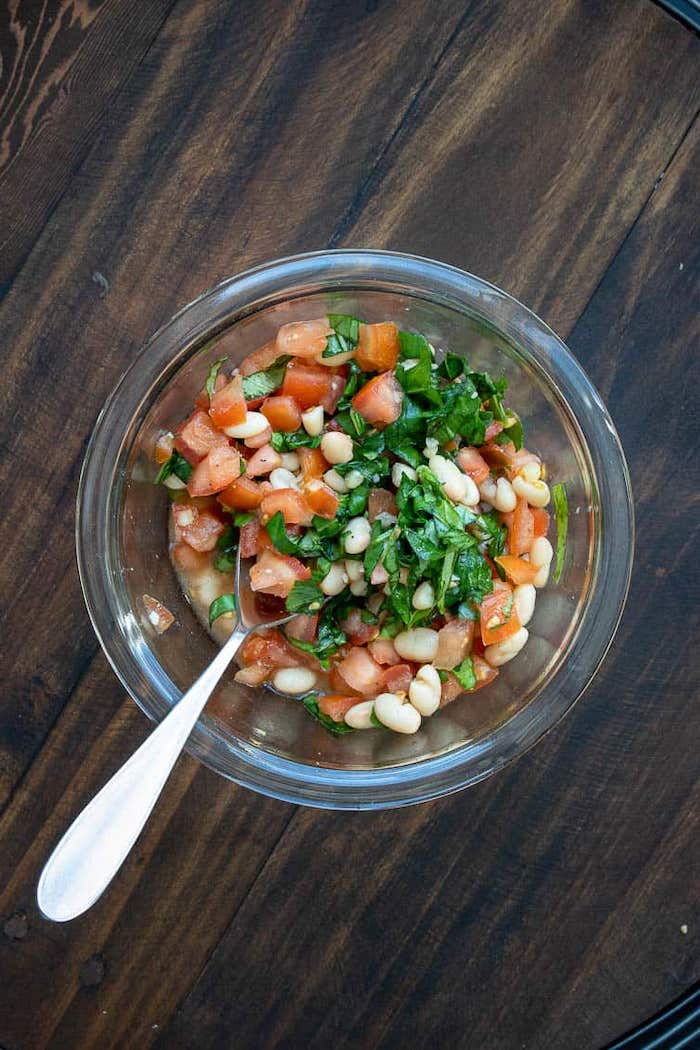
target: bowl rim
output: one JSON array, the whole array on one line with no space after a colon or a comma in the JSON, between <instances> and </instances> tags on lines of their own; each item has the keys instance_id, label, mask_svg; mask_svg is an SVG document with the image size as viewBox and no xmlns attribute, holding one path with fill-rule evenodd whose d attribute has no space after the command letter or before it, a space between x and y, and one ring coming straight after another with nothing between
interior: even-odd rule
<instances>
[{"instance_id":1,"label":"bowl rim","mask_svg":"<svg viewBox=\"0 0 700 1050\"><path fill-rule=\"evenodd\" d=\"M509 293L458 267L408 253L369 249L332 249L294 255L258 265L219 282L176 312L143 346L112 391L97 418L86 452L78 486L76 514L76 553L81 586L94 631L113 670L139 707L151 718L159 721L182 696L142 641L140 657L154 674L160 669L166 695L151 693L132 650L124 662L109 642L111 587L106 573L94 573L87 551L95 539L105 557L115 542L108 529L109 509L124 463L135 414L163 381L164 373L174 374L207 337L265 306L266 297L275 301L303 295L308 282L314 283L307 291L332 290L386 290L393 282L415 297L418 290L410 282L431 280L441 290L423 289L422 297L466 312L465 293L478 295L481 305L496 304L509 311L507 326L489 321L514 347L534 339L547 348L557 382L541 361L544 352L526 354L572 415L594 468L593 477L602 489L618 494L614 507L600 498L598 515L616 514L614 529L605 535L604 555L613 590L599 606L594 626L594 651L567 674L571 693L563 700L550 696L548 706L533 709L541 694L479 740L438 755L395 766L364 770L317 767L272 754L241 740L227 744L234 770L222 769L212 757L212 744L224 741L206 717L198 722L185 749L220 775L273 798L322 808L355 809L392 808L444 796L483 780L529 750L573 708L600 668L619 626L630 585L634 552L634 514L630 477L619 437L603 400L569 349L547 324ZM130 393L132 406L128 431L119 434L113 427L122 399ZM131 379L150 356L151 385L134 397ZM584 608L574 637L567 640L566 654L580 646L580 630L590 611ZM587 406L585 426L571 407L571 399ZM161 361L156 352L172 341L177 349ZM592 428L605 448L587 440ZM563 672L561 659L552 674L552 683ZM101 496L107 483L108 498Z\"/></svg>"}]
</instances>

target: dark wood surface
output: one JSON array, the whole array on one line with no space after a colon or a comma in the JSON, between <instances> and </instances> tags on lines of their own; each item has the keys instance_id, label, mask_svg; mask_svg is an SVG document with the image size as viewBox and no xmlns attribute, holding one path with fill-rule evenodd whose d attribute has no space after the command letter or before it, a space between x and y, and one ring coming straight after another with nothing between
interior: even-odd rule
<instances>
[{"instance_id":1,"label":"dark wood surface","mask_svg":"<svg viewBox=\"0 0 700 1050\"><path fill-rule=\"evenodd\" d=\"M44 3L15 1L4 8L0 30L0 335L2 346L0 571L3 702L0 717L0 1047L4 1050L139 1048L487 1048L491 1050L595 1050L700 979L698 612L698 213L700 42L650 1L536 0L315 0L169 0ZM633 587L622 627L601 673L570 717L515 766L464 794L405 811L338 815L294 808L236 788L183 757L147 830L107 896L78 922L53 926L38 915L33 894L41 865L69 820L148 732L147 722L122 691L99 650L79 595L73 544L75 485L86 441L106 394L148 335L199 292L249 264L321 246L381 246L434 256L479 273L531 304L569 343L607 400L629 456L639 529Z\"/></svg>"}]
</instances>

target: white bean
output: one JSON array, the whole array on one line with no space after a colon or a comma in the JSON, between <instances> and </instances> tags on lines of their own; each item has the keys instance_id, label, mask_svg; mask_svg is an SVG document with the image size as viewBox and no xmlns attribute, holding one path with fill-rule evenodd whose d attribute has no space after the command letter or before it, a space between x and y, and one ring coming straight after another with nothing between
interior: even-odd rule
<instances>
[{"instance_id":1,"label":"white bean","mask_svg":"<svg viewBox=\"0 0 700 1050\"><path fill-rule=\"evenodd\" d=\"M282 461L281 466L285 469L291 472L295 472L299 470L300 466L300 462L298 454L295 452L281 453L281 459Z\"/></svg>"},{"instance_id":2,"label":"white bean","mask_svg":"<svg viewBox=\"0 0 700 1050\"><path fill-rule=\"evenodd\" d=\"M301 414L301 420L303 428L311 436L317 436L322 433L324 421L324 414L322 406L318 405L307 410Z\"/></svg>"},{"instance_id":3,"label":"white bean","mask_svg":"<svg viewBox=\"0 0 700 1050\"><path fill-rule=\"evenodd\" d=\"M344 589L348 582L348 577L343 562L339 561L332 564L327 574L320 583L320 588L325 595L329 596L333 596L341 593Z\"/></svg>"},{"instance_id":4,"label":"white bean","mask_svg":"<svg viewBox=\"0 0 700 1050\"><path fill-rule=\"evenodd\" d=\"M406 476L411 480L415 480L417 476L416 471L411 467L403 463L395 463L392 467L391 474L392 482L397 489L400 487L402 476Z\"/></svg>"},{"instance_id":5,"label":"white bean","mask_svg":"<svg viewBox=\"0 0 700 1050\"><path fill-rule=\"evenodd\" d=\"M437 670L431 664L426 664L419 669L409 687L409 700L422 716L429 717L437 710L440 704L442 688L441 680Z\"/></svg>"},{"instance_id":6,"label":"white bean","mask_svg":"<svg viewBox=\"0 0 700 1050\"><path fill-rule=\"evenodd\" d=\"M394 646L401 657L419 663L430 663L436 657L438 646L438 632L432 629L423 627L417 627L399 633L394 640Z\"/></svg>"},{"instance_id":7,"label":"white bean","mask_svg":"<svg viewBox=\"0 0 700 1050\"><path fill-rule=\"evenodd\" d=\"M296 695L306 693L313 689L316 683L316 675L309 669L301 667L284 668L277 671L272 680L274 688L284 693Z\"/></svg>"},{"instance_id":8,"label":"white bean","mask_svg":"<svg viewBox=\"0 0 700 1050\"><path fill-rule=\"evenodd\" d=\"M290 488L299 489L299 482L297 477L288 470L282 467L278 467L270 472L269 479L273 489L281 489Z\"/></svg>"},{"instance_id":9,"label":"white bean","mask_svg":"<svg viewBox=\"0 0 700 1050\"><path fill-rule=\"evenodd\" d=\"M485 648L484 655L485 660L493 667L499 667L513 659L522 649L528 640L529 633L526 627L521 627L517 632L503 641L490 645Z\"/></svg>"},{"instance_id":10,"label":"white bean","mask_svg":"<svg viewBox=\"0 0 700 1050\"><path fill-rule=\"evenodd\" d=\"M536 591L534 585L529 583L526 583L515 586L513 593L513 599L519 622L522 626L526 626L529 622L534 612L536 599Z\"/></svg>"},{"instance_id":11,"label":"white bean","mask_svg":"<svg viewBox=\"0 0 700 1050\"><path fill-rule=\"evenodd\" d=\"M350 590L353 595L358 596L365 596L368 592L369 586L366 580L362 579L363 580L357 580L350 583Z\"/></svg>"},{"instance_id":12,"label":"white bean","mask_svg":"<svg viewBox=\"0 0 700 1050\"><path fill-rule=\"evenodd\" d=\"M429 459L438 453L439 443L435 438L428 437L423 451L424 456Z\"/></svg>"},{"instance_id":13,"label":"white bean","mask_svg":"<svg viewBox=\"0 0 700 1050\"><path fill-rule=\"evenodd\" d=\"M253 411L247 411L245 422L231 426L222 428L224 433L228 436L237 439L242 439L251 438L264 432L268 427L268 421L265 416L261 413Z\"/></svg>"},{"instance_id":14,"label":"white bean","mask_svg":"<svg viewBox=\"0 0 700 1050\"><path fill-rule=\"evenodd\" d=\"M340 494L346 494L349 490L345 478L340 475L335 469L330 469L324 473L323 478L327 485Z\"/></svg>"},{"instance_id":15,"label":"white bean","mask_svg":"<svg viewBox=\"0 0 700 1050\"><path fill-rule=\"evenodd\" d=\"M456 465L441 455L435 455L429 458L429 468L442 485L446 495L455 502L461 502L467 491L467 476L462 473Z\"/></svg>"},{"instance_id":16,"label":"white bean","mask_svg":"<svg viewBox=\"0 0 700 1050\"><path fill-rule=\"evenodd\" d=\"M367 518L363 517L356 517L349 520L343 535L343 539L345 552L349 554L355 554L363 552L369 546L371 534L371 527Z\"/></svg>"},{"instance_id":17,"label":"white bean","mask_svg":"<svg viewBox=\"0 0 700 1050\"><path fill-rule=\"evenodd\" d=\"M492 502L495 509L503 513L509 513L515 509L517 502L516 494L510 482L505 478L499 478L496 483L495 495Z\"/></svg>"},{"instance_id":18,"label":"white bean","mask_svg":"<svg viewBox=\"0 0 700 1050\"><path fill-rule=\"evenodd\" d=\"M480 495L478 487L471 477L464 475L464 493L459 502L469 507L474 507L480 502Z\"/></svg>"},{"instance_id":19,"label":"white bean","mask_svg":"<svg viewBox=\"0 0 700 1050\"><path fill-rule=\"evenodd\" d=\"M535 587L539 589L545 587L548 581L551 563L553 558L553 547L549 540L545 537L541 536L536 538L532 543L529 554L529 560L538 570L537 574L534 578L533 583Z\"/></svg>"},{"instance_id":20,"label":"white bean","mask_svg":"<svg viewBox=\"0 0 700 1050\"><path fill-rule=\"evenodd\" d=\"M321 443L321 450L326 460L332 464L340 464L348 462L353 459L353 444L352 440L348 435L338 431L332 431L324 434Z\"/></svg>"},{"instance_id":21,"label":"white bean","mask_svg":"<svg viewBox=\"0 0 700 1050\"><path fill-rule=\"evenodd\" d=\"M349 709L345 714L344 719L346 724L357 730L374 728L371 719L371 715L374 708L374 700L368 700L360 702Z\"/></svg>"},{"instance_id":22,"label":"white bean","mask_svg":"<svg viewBox=\"0 0 700 1050\"><path fill-rule=\"evenodd\" d=\"M345 482L348 490L353 490L363 484L364 480L363 474L359 471L354 469L349 471L345 476Z\"/></svg>"},{"instance_id":23,"label":"white bean","mask_svg":"<svg viewBox=\"0 0 700 1050\"><path fill-rule=\"evenodd\" d=\"M423 581L416 589L412 598L412 605L417 610L426 610L432 608L435 603L435 596L432 584L428 581Z\"/></svg>"},{"instance_id":24,"label":"white bean","mask_svg":"<svg viewBox=\"0 0 700 1050\"><path fill-rule=\"evenodd\" d=\"M361 579L364 579L364 566L362 560L346 559L345 562L345 570L350 581L355 582Z\"/></svg>"},{"instance_id":25,"label":"white bean","mask_svg":"<svg viewBox=\"0 0 700 1050\"><path fill-rule=\"evenodd\" d=\"M172 490L180 490L186 488L186 484L179 478L175 474L170 474L163 483L166 487Z\"/></svg>"},{"instance_id":26,"label":"white bean","mask_svg":"<svg viewBox=\"0 0 700 1050\"><path fill-rule=\"evenodd\" d=\"M314 358L314 363L333 368L342 366L355 356L356 351L355 349L329 357L325 357L321 354Z\"/></svg>"},{"instance_id":27,"label":"white bean","mask_svg":"<svg viewBox=\"0 0 700 1050\"><path fill-rule=\"evenodd\" d=\"M482 499L493 506L495 505L496 494L497 490L497 484L495 479L489 475L483 481L479 483L478 488Z\"/></svg>"},{"instance_id":28,"label":"white bean","mask_svg":"<svg viewBox=\"0 0 700 1050\"><path fill-rule=\"evenodd\" d=\"M546 482L542 481L529 482L520 476L516 476L512 483L512 486L517 495L525 498L529 505L534 507L541 508L545 507L550 501L550 492L549 487Z\"/></svg>"},{"instance_id":29,"label":"white bean","mask_svg":"<svg viewBox=\"0 0 700 1050\"><path fill-rule=\"evenodd\" d=\"M533 483L541 479L541 464L538 462L532 461L527 463L517 471L517 474L529 483Z\"/></svg>"},{"instance_id":30,"label":"white bean","mask_svg":"<svg viewBox=\"0 0 700 1050\"><path fill-rule=\"evenodd\" d=\"M379 695L374 702L374 712L378 720L388 728L400 733L413 734L419 729L421 722L421 716L417 709L410 703L404 703L400 697L391 693L385 693Z\"/></svg>"}]
</instances>

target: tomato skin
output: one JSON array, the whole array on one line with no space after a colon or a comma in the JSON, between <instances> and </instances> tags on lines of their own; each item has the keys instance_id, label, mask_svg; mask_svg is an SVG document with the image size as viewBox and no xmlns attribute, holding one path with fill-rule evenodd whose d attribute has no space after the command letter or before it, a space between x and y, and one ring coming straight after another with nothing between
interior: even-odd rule
<instances>
[{"instance_id":1,"label":"tomato skin","mask_svg":"<svg viewBox=\"0 0 700 1050\"><path fill-rule=\"evenodd\" d=\"M250 582L252 591L259 591L279 597L286 598L297 580L305 580L311 577L311 570L297 559L270 549L259 555L258 560L250 569Z\"/></svg>"},{"instance_id":2,"label":"tomato skin","mask_svg":"<svg viewBox=\"0 0 700 1050\"><path fill-rule=\"evenodd\" d=\"M286 524L311 525L313 514L309 505L301 492L295 489L289 488L274 490L264 495L260 504L260 510L265 520L269 520L277 511L281 511Z\"/></svg>"},{"instance_id":3,"label":"tomato skin","mask_svg":"<svg viewBox=\"0 0 700 1050\"><path fill-rule=\"evenodd\" d=\"M217 495L218 501L224 506L230 509L242 511L249 511L254 510L261 504L263 493L259 484L245 476L241 476Z\"/></svg>"},{"instance_id":4,"label":"tomato skin","mask_svg":"<svg viewBox=\"0 0 700 1050\"><path fill-rule=\"evenodd\" d=\"M281 456L269 444L265 444L255 451L246 464L246 476L251 477L262 476L281 466L282 462Z\"/></svg>"},{"instance_id":5,"label":"tomato skin","mask_svg":"<svg viewBox=\"0 0 700 1050\"><path fill-rule=\"evenodd\" d=\"M239 658L244 666L259 665L272 669L298 666L301 661L302 654L288 643L279 630L272 628L267 628L250 635L243 644L239 652Z\"/></svg>"},{"instance_id":6,"label":"tomato skin","mask_svg":"<svg viewBox=\"0 0 700 1050\"><path fill-rule=\"evenodd\" d=\"M313 514L328 520L334 519L337 513L339 505L339 498L329 487L319 480L312 479L305 486L304 494L305 499Z\"/></svg>"},{"instance_id":7,"label":"tomato skin","mask_svg":"<svg viewBox=\"0 0 700 1050\"><path fill-rule=\"evenodd\" d=\"M330 381L328 390L319 403L323 408L326 415L334 415L339 401L342 396L347 384L347 378L338 371L329 369L325 369L330 373Z\"/></svg>"},{"instance_id":8,"label":"tomato skin","mask_svg":"<svg viewBox=\"0 0 700 1050\"><path fill-rule=\"evenodd\" d=\"M531 508L533 518L534 538L542 536L546 536L549 530L550 522L550 514L543 508Z\"/></svg>"},{"instance_id":9,"label":"tomato skin","mask_svg":"<svg viewBox=\"0 0 700 1050\"><path fill-rule=\"evenodd\" d=\"M304 482L314 479L320 479L324 473L330 466L319 448L300 447L297 451L299 459Z\"/></svg>"},{"instance_id":10,"label":"tomato skin","mask_svg":"<svg viewBox=\"0 0 700 1050\"><path fill-rule=\"evenodd\" d=\"M375 661L381 665L396 665L401 663L401 658L398 654L391 640L384 638L377 638L369 643L368 648Z\"/></svg>"},{"instance_id":11,"label":"tomato skin","mask_svg":"<svg viewBox=\"0 0 700 1050\"><path fill-rule=\"evenodd\" d=\"M321 354L326 348L327 337L332 331L326 317L306 321L291 322L280 327L276 339L277 354L287 354L297 357L313 357Z\"/></svg>"},{"instance_id":12,"label":"tomato skin","mask_svg":"<svg viewBox=\"0 0 700 1050\"><path fill-rule=\"evenodd\" d=\"M297 640L310 643L314 641L316 637L319 619L319 615L300 614L286 624L285 629L287 636Z\"/></svg>"},{"instance_id":13,"label":"tomato skin","mask_svg":"<svg viewBox=\"0 0 700 1050\"><path fill-rule=\"evenodd\" d=\"M354 690L371 697L378 695L382 688L384 673L383 668L374 661L367 649L359 647L353 647L345 658L336 665L336 669L341 678Z\"/></svg>"},{"instance_id":14,"label":"tomato skin","mask_svg":"<svg viewBox=\"0 0 700 1050\"><path fill-rule=\"evenodd\" d=\"M245 422L247 411L245 398L243 392L243 381L241 375L237 375L219 390L214 393L209 410L209 414L216 426L221 428L240 424Z\"/></svg>"},{"instance_id":15,"label":"tomato skin","mask_svg":"<svg viewBox=\"0 0 700 1050\"><path fill-rule=\"evenodd\" d=\"M407 693L410 685L413 679L413 672L411 666L407 664L398 664L385 669L383 677L383 687L387 692L396 693Z\"/></svg>"},{"instance_id":16,"label":"tomato skin","mask_svg":"<svg viewBox=\"0 0 700 1050\"><path fill-rule=\"evenodd\" d=\"M333 376L328 369L307 364L297 359L290 362L287 368L282 389L282 395L293 398L300 409L305 410L323 403L323 399L328 397L331 391Z\"/></svg>"},{"instance_id":17,"label":"tomato skin","mask_svg":"<svg viewBox=\"0 0 700 1050\"><path fill-rule=\"evenodd\" d=\"M154 449L154 460L156 464L161 465L166 462L171 457L173 450L173 437L168 434L161 434L157 440Z\"/></svg>"},{"instance_id":18,"label":"tomato skin","mask_svg":"<svg viewBox=\"0 0 700 1050\"><path fill-rule=\"evenodd\" d=\"M450 670L460 664L470 652L474 633L474 622L454 619L449 621L438 631L438 651L433 663L437 669Z\"/></svg>"},{"instance_id":19,"label":"tomato skin","mask_svg":"<svg viewBox=\"0 0 700 1050\"><path fill-rule=\"evenodd\" d=\"M534 518L531 509L523 497L518 497L515 509L512 513L512 521L508 533L509 554L518 556L528 553L534 539Z\"/></svg>"},{"instance_id":20,"label":"tomato skin","mask_svg":"<svg viewBox=\"0 0 700 1050\"><path fill-rule=\"evenodd\" d=\"M190 495L194 497L210 495L217 493L231 485L241 473L241 461L239 453L227 445L212 449L204 460L196 466L187 484L187 489Z\"/></svg>"},{"instance_id":21,"label":"tomato skin","mask_svg":"<svg viewBox=\"0 0 700 1050\"><path fill-rule=\"evenodd\" d=\"M376 427L380 428L394 422L400 416L403 400L403 390L393 372L387 371L371 379L352 399L352 405L367 422Z\"/></svg>"},{"instance_id":22,"label":"tomato skin","mask_svg":"<svg viewBox=\"0 0 700 1050\"><path fill-rule=\"evenodd\" d=\"M503 585L490 594L485 596L480 606L480 628L481 638L484 646L488 646L505 640L517 632L521 627L514 602L511 587Z\"/></svg>"},{"instance_id":23,"label":"tomato skin","mask_svg":"<svg viewBox=\"0 0 700 1050\"><path fill-rule=\"evenodd\" d=\"M398 327L392 322L384 322L376 324L360 324L359 344L355 356L356 362L363 371L370 372L382 372L394 368L398 359L399 349Z\"/></svg>"},{"instance_id":24,"label":"tomato skin","mask_svg":"<svg viewBox=\"0 0 700 1050\"><path fill-rule=\"evenodd\" d=\"M465 447L459 451L456 457L457 462L461 470L471 478L478 485L482 482L489 476L490 472L489 466L478 450L473 447Z\"/></svg>"},{"instance_id":25,"label":"tomato skin","mask_svg":"<svg viewBox=\"0 0 700 1050\"><path fill-rule=\"evenodd\" d=\"M486 428L484 441L488 443L492 442L504 428L503 422L494 419Z\"/></svg>"},{"instance_id":26,"label":"tomato skin","mask_svg":"<svg viewBox=\"0 0 700 1050\"><path fill-rule=\"evenodd\" d=\"M179 429L173 443L174 447L191 465L195 466L208 455L212 448L228 445L228 437L215 427L207 412L197 409Z\"/></svg>"},{"instance_id":27,"label":"tomato skin","mask_svg":"<svg viewBox=\"0 0 700 1050\"><path fill-rule=\"evenodd\" d=\"M345 619L340 624L341 628L346 634L351 645L362 646L378 637L380 627L376 624L368 624L363 621L361 615L361 610L358 608L352 608Z\"/></svg>"},{"instance_id":28,"label":"tomato skin","mask_svg":"<svg viewBox=\"0 0 700 1050\"><path fill-rule=\"evenodd\" d=\"M538 571L537 567L533 566L528 562L514 555L500 555L494 560L503 568L509 581L516 586L520 584L532 583Z\"/></svg>"},{"instance_id":29,"label":"tomato skin","mask_svg":"<svg viewBox=\"0 0 700 1050\"><path fill-rule=\"evenodd\" d=\"M297 430L301 427L301 413L299 407L293 398L286 396L275 396L266 398L260 409L261 413L266 417L273 431L290 432Z\"/></svg>"},{"instance_id":30,"label":"tomato skin","mask_svg":"<svg viewBox=\"0 0 700 1050\"><path fill-rule=\"evenodd\" d=\"M214 549L219 538L225 530L225 525L212 510L197 507L192 504L176 503L172 505L173 518L179 538L195 550L201 552L208 552Z\"/></svg>"},{"instance_id":31,"label":"tomato skin","mask_svg":"<svg viewBox=\"0 0 700 1050\"><path fill-rule=\"evenodd\" d=\"M254 557L258 551L257 545L260 526L258 521L255 519L241 526L239 536L239 545L241 557L246 558Z\"/></svg>"},{"instance_id":32,"label":"tomato skin","mask_svg":"<svg viewBox=\"0 0 700 1050\"><path fill-rule=\"evenodd\" d=\"M318 698L318 706L320 711L337 723L343 722L345 714L361 700L356 696L351 696L336 694L328 694Z\"/></svg>"}]
</instances>

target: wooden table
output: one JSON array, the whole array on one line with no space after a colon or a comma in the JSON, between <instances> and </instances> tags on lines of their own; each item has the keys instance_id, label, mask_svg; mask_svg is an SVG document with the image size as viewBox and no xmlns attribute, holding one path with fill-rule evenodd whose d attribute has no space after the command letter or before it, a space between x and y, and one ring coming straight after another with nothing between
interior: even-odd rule
<instances>
[{"instance_id":1,"label":"wooden table","mask_svg":"<svg viewBox=\"0 0 700 1050\"><path fill-rule=\"evenodd\" d=\"M3 361L1 564L3 704L0 725L0 1043L3 1050L141 1048L439 1048L565 1050L599 1047L679 995L700 977L698 615L698 210L700 47L697 37L650 1L536 0L161 0L58 3L14 0L3 13L0 137L0 321ZM567 340L608 402L630 459L638 523L635 575L626 615L605 667L574 712L526 757L492 780L451 798L398 812L338 814L296 808L238 789L184 757L145 833L108 895L85 918L63 927L41 920L34 899L37 876L51 846L76 812L150 730L102 657L84 609L74 562L74 501L82 453L103 400L148 335L188 301L227 275L279 255L329 246L374 246L405 250L453 262L499 284L533 307Z\"/></svg>"}]
</instances>

